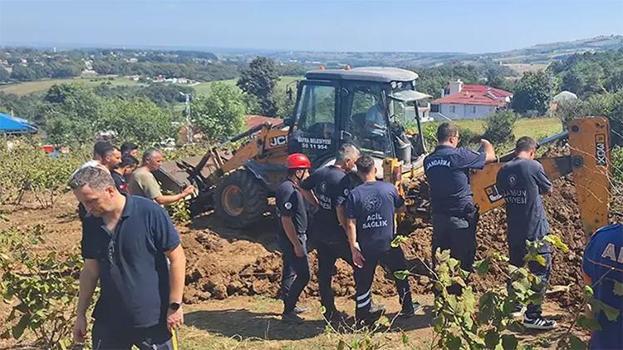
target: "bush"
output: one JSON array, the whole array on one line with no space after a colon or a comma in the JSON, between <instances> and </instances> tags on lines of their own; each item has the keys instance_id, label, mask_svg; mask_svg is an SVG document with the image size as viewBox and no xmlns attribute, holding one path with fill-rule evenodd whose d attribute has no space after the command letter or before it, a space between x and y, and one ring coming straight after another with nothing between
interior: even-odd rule
<instances>
[{"instance_id":1,"label":"bush","mask_svg":"<svg viewBox=\"0 0 623 350\"><path fill-rule=\"evenodd\" d=\"M43 236L46 227L40 225L24 230L11 229L0 232L0 274L2 278L0 293L5 300L12 302L13 306L7 319L8 325L0 337L21 340L27 330L35 336L35 347L49 349L67 349L71 342L72 321L75 317L75 308L79 287L76 278L81 267L81 261L77 247L68 255L63 256L57 252L50 252L46 254L37 254L31 247L44 243Z\"/></svg>"},{"instance_id":2,"label":"bush","mask_svg":"<svg viewBox=\"0 0 623 350\"><path fill-rule=\"evenodd\" d=\"M514 133L513 135L514 125L518 118L516 114L510 111L500 111L490 115L486 122L486 128L483 137L495 144L510 142L514 141Z\"/></svg>"},{"instance_id":3,"label":"bush","mask_svg":"<svg viewBox=\"0 0 623 350\"><path fill-rule=\"evenodd\" d=\"M10 149L4 144L0 144L0 163L4 166L0 167L0 177L2 181L0 185L0 202L11 201L15 204L20 204L24 193L29 190L42 208L52 207L59 195L68 190L67 185L68 178L76 168L87 159L86 153L76 152L63 155L57 158L52 158L33 143L22 142Z\"/></svg>"},{"instance_id":4,"label":"bush","mask_svg":"<svg viewBox=\"0 0 623 350\"><path fill-rule=\"evenodd\" d=\"M623 90L616 93L596 95L591 96L588 100L584 101L579 100L566 102L559 105L555 113L561 120L564 123L572 119L588 116L605 116L609 119L612 135L612 144L617 145L623 145Z\"/></svg>"}]
</instances>

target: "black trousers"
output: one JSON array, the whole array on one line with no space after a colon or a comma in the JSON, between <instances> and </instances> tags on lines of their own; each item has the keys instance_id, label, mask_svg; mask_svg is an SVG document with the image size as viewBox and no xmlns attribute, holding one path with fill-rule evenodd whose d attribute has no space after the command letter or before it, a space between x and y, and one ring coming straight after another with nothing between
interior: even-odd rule
<instances>
[{"instance_id":1,"label":"black trousers","mask_svg":"<svg viewBox=\"0 0 623 350\"><path fill-rule=\"evenodd\" d=\"M394 272L408 269L403 250L399 247L391 248L391 249L380 257L380 264L382 265L386 272L391 274L391 278L395 281L397 291L403 312L408 312L413 311L413 304L410 286L408 277L402 280L395 278Z\"/></svg>"},{"instance_id":2,"label":"black trousers","mask_svg":"<svg viewBox=\"0 0 623 350\"><path fill-rule=\"evenodd\" d=\"M549 252L539 253L545 259L545 266L535 261L531 261L526 265L529 271L536 276L540 278L540 283L537 284L533 290L537 293L542 301L545 296L551 274L552 264L552 254ZM525 243L520 243L518 244L509 244L509 263L514 266L518 267L522 267L525 265L524 258L527 253L527 249ZM541 304L535 304L529 303L526 308L525 317L532 319L541 317L542 313L542 308Z\"/></svg>"},{"instance_id":3,"label":"black trousers","mask_svg":"<svg viewBox=\"0 0 623 350\"><path fill-rule=\"evenodd\" d=\"M432 219L433 224L432 247L432 256L434 265L436 265L435 253L438 248L442 251L449 250L452 257L460 261L460 265L462 269L470 272L473 271L473 264L475 259L476 249L476 232L478 217L477 211L473 213L462 217L440 214L433 214Z\"/></svg>"},{"instance_id":4,"label":"black trousers","mask_svg":"<svg viewBox=\"0 0 623 350\"><path fill-rule=\"evenodd\" d=\"M380 263L385 267L387 272L391 273L395 281L403 312L413 310L413 305L410 287L408 279L401 280L397 279L393 276L393 272L406 269L406 260L403 252L401 248L397 247L381 253L364 254L365 259L364 264L361 268L355 268L354 275L356 287L355 304L356 302L356 317L359 319L365 319L369 314L372 303L372 297L371 288L374 278L376 268Z\"/></svg>"},{"instance_id":5,"label":"black trousers","mask_svg":"<svg viewBox=\"0 0 623 350\"><path fill-rule=\"evenodd\" d=\"M129 350L134 346L141 350L171 350L176 349L173 343L172 336L165 323L151 327L143 328L122 328L112 322L108 322L96 320L93 327L93 334L92 345L94 350Z\"/></svg>"},{"instance_id":6,"label":"black trousers","mask_svg":"<svg viewBox=\"0 0 623 350\"><path fill-rule=\"evenodd\" d=\"M325 242L316 240L315 243L318 255L318 282L321 305L326 309L325 316L329 316L336 311L334 300L334 293L332 287L332 279L336 272L336 261L340 258L346 261L352 266L352 258L349 245L346 240L334 242Z\"/></svg>"},{"instance_id":7,"label":"black trousers","mask_svg":"<svg viewBox=\"0 0 623 350\"><path fill-rule=\"evenodd\" d=\"M305 254L303 257L297 257L294 251L292 244L287 237L283 237L283 235L279 235L279 245L282 252L283 267L281 285L281 297L284 302L284 313L288 313L294 309L303 290L310 280L310 271L307 253L307 248L306 243L307 239L305 234L299 234L298 238L303 247Z\"/></svg>"}]
</instances>

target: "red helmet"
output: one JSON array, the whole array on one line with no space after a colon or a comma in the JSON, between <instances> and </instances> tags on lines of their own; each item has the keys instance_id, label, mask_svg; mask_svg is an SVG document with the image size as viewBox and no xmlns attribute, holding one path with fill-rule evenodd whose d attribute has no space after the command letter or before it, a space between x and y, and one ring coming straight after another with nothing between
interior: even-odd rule
<instances>
[{"instance_id":1,"label":"red helmet","mask_svg":"<svg viewBox=\"0 0 623 350\"><path fill-rule=\"evenodd\" d=\"M287 168L290 169L310 169L311 167L311 163L307 156L301 153L293 153L295 154L290 154L287 159Z\"/></svg>"}]
</instances>

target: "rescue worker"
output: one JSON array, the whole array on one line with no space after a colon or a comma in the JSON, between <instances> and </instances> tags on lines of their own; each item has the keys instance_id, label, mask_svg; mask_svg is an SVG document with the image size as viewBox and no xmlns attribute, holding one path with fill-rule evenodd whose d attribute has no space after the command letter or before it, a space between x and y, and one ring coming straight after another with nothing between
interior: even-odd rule
<instances>
[{"instance_id":1,"label":"rescue worker","mask_svg":"<svg viewBox=\"0 0 623 350\"><path fill-rule=\"evenodd\" d=\"M281 287L281 297L284 303L284 307L282 315L283 320L299 323L303 321L297 314L305 310L296 307L300 295L310 279L309 263L307 253L307 236L308 220L305 202L300 190L300 184L309 174L311 163L305 155L300 153L295 153L288 156L287 161L288 175L285 181L280 184L275 193L276 201L276 213L279 220L278 242L282 255L283 265Z\"/></svg>"},{"instance_id":2,"label":"rescue worker","mask_svg":"<svg viewBox=\"0 0 623 350\"><path fill-rule=\"evenodd\" d=\"M392 247L388 253L381 256L379 262L388 274L390 274L396 285L396 288L402 308L399 316L407 318L413 316L421 307L419 303L413 302L411 292L410 284L408 279L397 279L393 274L395 271L408 270L406 259L402 248L399 246L395 248ZM346 228L347 220L345 210L345 202L351 190L363 183L362 179L356 172L351 172L345 175L339 185L336 211L341 225ZM372 310L378 308L383 309L383 305L377 305L373 303Z\"/></svg>"},{"instance_id":3,"label":"rescue worker","mask_svg":"<svg viewBox=\"0 0 623 350\"><path fill-rule=\"evenodd\" d=\"M496 187L505 200L506 205L507 238L509 250L510 264L517 267L525 266L524 259L527 253L526 241L541 241L549 232L549 226L540 194L552 193L552 185L540 163L534 160L537 148L537 142L529 137L522 137L516 142L515 153L515 158L503 165L497 174ZM544 241L538 252L545 262L545 266L535 261L529 261L527 265L529 271L540 278L536 291L542 299L545 295L551 272L552 260L552 253L551 246ZM556 322L543 318L540 304L529 303L527 307L523 321L523 326L530 329L549 330L556 327ZM521 306L517 305L515 314L521 314Z\"/></svg>"},{"instance_id":4,"label":"rescue worker","mask_svg":"<svg viewBox=\"0 0 623 350\"><path fill-rule=\"evenodd\" d=\"M318 209L314 215L310 232L310 238L314 241L318 255L318 284L321 303L325 311L323 315L326 320L333 321L346 318L344 314L337 311L334 301L334 295L331 284L336 268L335 263L339 257L352 265L350 250L344 229L341 225L336 212L337 199L341 194L340 185L347 172L351 171L360 155L359 151L353 144L344 144L339 149L336 156L335 164L320 168L314 172L300 184L304 198L310 198L317 203Z\"/></svg>"},{"instance_id":5,"label":"rescue worker","mask_svg":"<svg viewBox=\"0 0 623 350\"><path fill-rule=\"evenodd\" d=\"M364 182L349 192L345 207L347 219L346 231L355 268L354 275L356 287L356 295L355 299L356 307L355 314L359 325L371 325L382 315L383 309L371 311L372 299L372 293L371 288L375 271L380 259L390 251L395 231L394 224L394 217L396 209L400 210L404 209L404 202L393 185L389 183L375 180L376 168L372 157L364 155L356 161L357 171Z\"/></svg>"},{"instance_id":6,"label":"rescue worker","mask_svg":"<svg viewBox=\"0 0 623 350\"><path fill-rule=\"evenodd\" d=\"M623 283L623 225L619 223L603 227L595 232L591 238L584 252L583 261L584 282L593 288L594 297L601 302L617 310L619 314L615 321L609 321L603 311L594 310L600 329L593 331L590 342L590 348L595 350L610 349L623 349L623 297L616 287L620 288Z\"/></svg>"},{"instance_id":7,"label":"rescue worker","mask_svg":"<svg viewBox=\"0 0 623 350\"><path fill-rule=\"evenodd\" d=\"M476 249L476 227L478 219L478 211L473 202L473 196L469 182L469 169L482 169L486 163L496 161L493 147L489 141L481 139L481 151L475 152L458 146L460 138L458 126L446 122L441 124L437 130L437 136L438 144L433 153L427 156L424 161L425 172L430 189L433 231L432 240L432 257L435 264L435 252L439 247L442 251L449 249L452 257L460 261L462 270L472 271ZM458 290L451 290L456 294Z\"/></svg>"}]
</instances>

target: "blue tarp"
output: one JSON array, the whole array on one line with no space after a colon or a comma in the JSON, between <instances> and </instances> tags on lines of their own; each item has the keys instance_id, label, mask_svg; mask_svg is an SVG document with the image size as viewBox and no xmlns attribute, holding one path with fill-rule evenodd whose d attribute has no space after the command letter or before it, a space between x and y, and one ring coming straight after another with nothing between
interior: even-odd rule
<instances>
[{"instance_id":1,"label":"blue tarp","mask_svg":"<svg viewBox=\"0 0 623 350\"><path fill-rule=\"evenodd\" d=\"M23 119L11 116L7 114L0 113L0 134L27 134L36 133L38 129L36 126Z\"/></svg>"}]
</instances>

